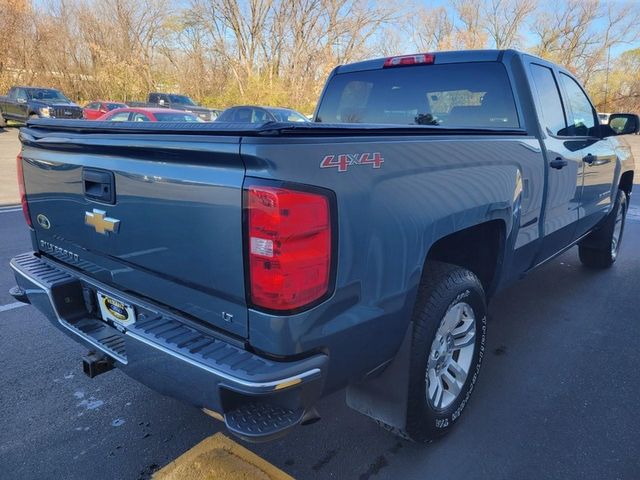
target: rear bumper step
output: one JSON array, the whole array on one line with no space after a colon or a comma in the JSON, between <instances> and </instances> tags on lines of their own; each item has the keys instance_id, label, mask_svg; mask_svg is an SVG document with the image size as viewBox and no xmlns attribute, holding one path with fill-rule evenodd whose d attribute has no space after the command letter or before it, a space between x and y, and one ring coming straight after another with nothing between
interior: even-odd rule
<instances>
[{"instance_id":1,"label":"rear bumper step","mask_svg":"<svg viewBox=\"0 0 640 480\"><path fill-rule=\"evenodd\" d=\"M55 326L89 349L105 356L107 360L132 377L158 391L199 407L222 413L229 428L233 433L249 440L264 440L281 434L299 423L304 415L321 395L328 357L322 354L295 361L274 361L248 351L238 342L234 343L143 300L113 289L44 257L28 253L14 257L11 262L18 286L15 292L22 291L26 301L40 309ZM97 289L135 306L138 321L126 327L109 323L99 318L95 304L95 293ZM96 369L106 366L95 364Z\"/></svg>"}]
</instances>

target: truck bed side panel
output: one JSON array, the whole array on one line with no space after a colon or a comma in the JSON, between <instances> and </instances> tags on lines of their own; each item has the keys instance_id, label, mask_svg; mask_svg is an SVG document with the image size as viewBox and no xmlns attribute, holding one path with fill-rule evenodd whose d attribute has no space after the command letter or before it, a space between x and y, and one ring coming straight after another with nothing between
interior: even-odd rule
<instances>
[{"instance_id":1,"label":"truck bed side panel","mask_svg":"<svg viewBox=\"0 0 640 480\"><path fill-rule=\"evenodd\" d=\"M340 368L342 361L365 368L388 359L395 353L405 333L425 259L431 245L443 236L489 220L503 221L508 239L521 263L530 263L539 234L538 220L543 199L544 163L538 140L532 137L466 136L452 137L396 137L380 138L352 137L265 139L243 138L241 151L249 176L271 178L321 186L335 191L338 201L339 244L336 286L333 300L301 314L280 318L249 310L250 337L257 349L284 355L321 347L342 354L345 358L333 358L332 367ZM353 164L341 173L338 167L319 168L326 155L380 153L384 160L379 169L370 164ZM347 342L355 342L350 349Z\"/></svg>"}]
</instances>

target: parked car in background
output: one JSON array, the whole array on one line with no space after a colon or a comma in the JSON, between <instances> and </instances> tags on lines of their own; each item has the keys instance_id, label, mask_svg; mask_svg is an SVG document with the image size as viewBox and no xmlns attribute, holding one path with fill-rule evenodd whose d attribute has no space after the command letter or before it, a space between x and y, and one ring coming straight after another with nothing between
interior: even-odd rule
<instances>
[{"instance_id":1,"label":"parked car in background","mask_svg":"<svg viewBox=\"0 0 640 480\"><path fill-rule=\"evenodd\" d=\"M185 95L169 93L163 93L153 92L149 93L147 103L133 102L129 102L129 106L138 107L154 107L167 108L184 111L195 114L203 121L215 121L221 112L221 110L208 108L198 104L189 97Z\"/></svg>"},{"instance_id":2,"label":"parked car in background","mask_svg":"<svg viewBox=\"0 0 640 480\"><path fill-rule=\"evenodd\" d=\"M100 101L95 101L88 104L83 108L83 118L90 120L95 120L107 113L113 110L123 108L127 108L126 104L122 103L106 101L98 100Z\"/></svg>"},{"instance_id":3,"label":"parked car in background","mask_svg":"<svg viewBox=\"0 0 640 480\"><path fill-rule=\"evenodd\" d=\"M216 121L225 122L250 123L283 122L309 122L310 120L300 113L292 109L275 107L249 106L235 106L227 109L218 117Z\"/></svg>"},{"instance_id":4,"label":"parked car in background","mask_svg":"<svg viewBox=\"0 0 640 480\"><path fill-rule=\"evenodd\" d=\"M100 121L123 122L185 122L189 123L204 122L199 117L192 113L178 110L158 108L134 108L129 107L112 110L97 119Z\"/></svg>"},{"instance_id":5,"label":"parked car in background","mask_svg":"<svg viewBox=\"0 0 640 480\"><path fill-rule=\"evenodd\" d=\"M5 125L7 120L23 123L32 118L52 118L79 119L83 117L83 112L81 107L68 98L58 90L49 88L17 86L11 88L6 97L0 97L0 127Z\"/></svg>"}]
</instances>

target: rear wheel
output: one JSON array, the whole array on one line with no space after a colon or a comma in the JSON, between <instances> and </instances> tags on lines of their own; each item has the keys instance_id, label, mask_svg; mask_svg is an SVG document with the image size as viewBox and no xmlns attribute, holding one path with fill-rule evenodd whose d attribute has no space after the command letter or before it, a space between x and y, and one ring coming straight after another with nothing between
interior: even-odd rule
<instances>
[{"instance_id":1,"label":"rear wheel","mask_svg":"<svg viewBox=\"0 0 640 480\"><path fill-rule=\"evenodd\" d=\"M584 245L579 245L579 257L582 264L591 268L608 268L616 261L619 251L624 231L625 222L628 203L626 193L619 189L618 191L614 207L605 222L600 229L592 234L598 236L600 241L598 242L601 246L596 247Z\"/></svg>"},{"instance_id":2,"label":"rear wheel","mask_svg":"<svg viewBox=\"0 0 640 480\"><path fill-rule=\"evenodd\" d=\"M411 351L406 434L415 441L426 442L446 434L461 415L470 397L477 379L484 354L486 331L486 304L484 290L478 278L470 271L457 266L439 262L427 262L425 273L421 284L413 320L414 328Z\"/></svg>"}]
</instances>

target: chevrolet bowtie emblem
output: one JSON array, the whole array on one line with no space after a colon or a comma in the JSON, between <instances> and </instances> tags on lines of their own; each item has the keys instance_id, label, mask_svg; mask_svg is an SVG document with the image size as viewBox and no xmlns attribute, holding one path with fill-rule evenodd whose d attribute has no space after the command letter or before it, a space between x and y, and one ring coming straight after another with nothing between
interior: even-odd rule
<instances>
[{"instance_id":1,"label":"chevrolet bowtie emblem","mask_svg":"<svg viewBox=\"0 0 640 480\"><path fill-rule=\"evenodd\" d=\"M120 220L108 217L105 216L107 212L97 209L93 209L93 212L85 212L85 224L93 227L97 233L105 235L109 233L117 233L119 228Z\"/></svg>"}]
</instances>

